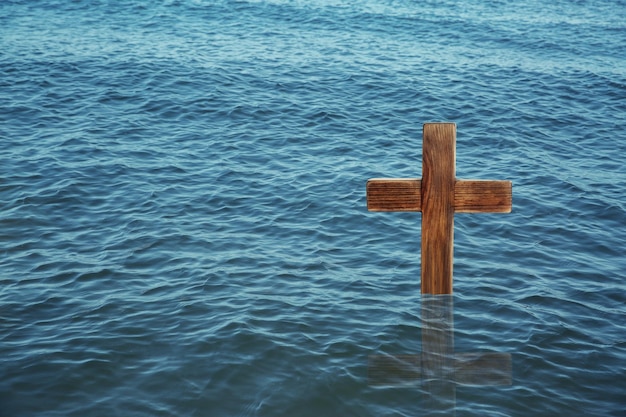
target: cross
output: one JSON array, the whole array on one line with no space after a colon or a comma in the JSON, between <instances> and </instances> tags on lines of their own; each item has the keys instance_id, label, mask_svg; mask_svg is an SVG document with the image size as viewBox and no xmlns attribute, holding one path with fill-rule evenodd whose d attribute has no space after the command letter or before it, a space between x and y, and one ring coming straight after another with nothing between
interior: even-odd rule
<instances>
[{"instance_id":1,"label":"cross","mask_svg":"<svg viewBox=\"0 0 626 417\"><path fill-rule=\"evenodd\" d=\"M512 359L510 353L490 352L454 353L453 295L425 295L422 299L422 354L386 355L370 355L368 366L368 385L373 386L404 386L418 382L422 382L423 389L429 401L428 407L429 411L438 412L444 415L455 415L456 385L507 386L512 384Z\"/></svg>"},{"instance_id":2,"label":"cross","mask_svg":"<svg viewBox=\"0 0 626 417\"><path fill-rule=\"evenodd\" d=\"M471 213L492 212L507 213L511 211L512 203L512 181L494 180L466 180L456 179L455 167L456 161L456 123L425 123L423 127L423 148L422 179L396 179L392 178L370 179L367 183L367 210L388 212L397 211L422 212L421 271L421 292L428 294L452 294L454 212Z\"/></svg>"}]
</instances>

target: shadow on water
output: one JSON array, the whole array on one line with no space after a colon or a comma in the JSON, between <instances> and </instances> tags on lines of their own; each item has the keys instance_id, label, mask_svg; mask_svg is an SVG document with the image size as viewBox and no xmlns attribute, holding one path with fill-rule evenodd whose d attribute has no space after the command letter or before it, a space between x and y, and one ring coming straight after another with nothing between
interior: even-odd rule
<instances>
[{"instance_id":1,"label":"shadow on water","mask_svg":"<svg viewBox=\"0 0 626 417\"><path fill-rule=\"evenodd\" d=\"M512 384L512 362L510 353L490 352L456 353L454 347L453 295L422 295L421 319L422 323L422 352L416 354L394 355L370 355L368 363L368 385L376 387L403 387L416 385L421 386L426 398L424 404L426 409L436 414L449 415L456 415L456 385L493 386L508 386Z\"/></svg>"}]
</instances>

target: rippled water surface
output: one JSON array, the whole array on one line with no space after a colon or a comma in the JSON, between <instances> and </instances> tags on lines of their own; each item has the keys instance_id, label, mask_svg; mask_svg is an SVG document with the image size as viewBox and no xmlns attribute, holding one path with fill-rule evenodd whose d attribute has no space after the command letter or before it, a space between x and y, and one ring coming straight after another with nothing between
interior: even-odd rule
<instances>
[{"instance_id":1,"label":"rippled water surface","mask_svg":"<svg viewBox=\"0 0 626 417\"><path fill-rule=\"evenodd\" d=\"M427 415L498 416L626 415L626 256L626 4L623 0L520 2L470 0L462 2L367 1L41 1L0 2L0 416L423 416ZM371 177L420 177L423 122L457 122L457 177L513 181L512 214L458 214L455 220L455 296L443 303L420 297L420 213L371 213L366 210L365 183ZM373 357L405 362L391 368L410 378L376 380ZM460 364L474 362L472 381ZM436 368L442 358L453 368Z\"/></svg>"}]
</instances>

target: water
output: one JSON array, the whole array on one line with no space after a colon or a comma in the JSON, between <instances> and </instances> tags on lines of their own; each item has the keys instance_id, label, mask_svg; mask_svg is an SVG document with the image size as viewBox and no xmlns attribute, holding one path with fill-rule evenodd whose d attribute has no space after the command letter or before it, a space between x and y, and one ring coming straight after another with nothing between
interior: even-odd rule
<instances>
[{"instance_id":1,"label":"water","mask_svg":"<svg viewBox=\"0 0 626 417\"><path fill-rule=\"evenodd\" d=\"M0 12L0 416L423 416L626 415L626 286L624 282L626 225L626 4L619 0L538 2L469 1L464 2L354 1L128 1L2 1ZM485 366L499 368L510 358L510 384L455 384L454 377L427 373L408 384L384 386L369 378L372 357L429 357L429 304L419 294L420 215L416 213L368 213L365 201L365 180L374 177L417 177L421 175L421 128L428 120L457 122L457 177L512 180L512 214L459 214L455 220L455 295L441 315L446 356L505 358Z\"/></svg>"}]
</instances>

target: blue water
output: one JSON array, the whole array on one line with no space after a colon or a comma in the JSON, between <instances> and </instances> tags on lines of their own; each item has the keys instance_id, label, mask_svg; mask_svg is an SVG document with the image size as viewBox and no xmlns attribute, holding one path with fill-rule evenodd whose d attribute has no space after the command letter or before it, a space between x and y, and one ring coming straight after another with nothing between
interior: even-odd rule
<instances>
[{"instance_id":1,"label":"blue water","mask_svg":"<svg viewBox=\"0 0 626 417\"><path fill-rule=\"evenodd\" d=\"M44 0L0 2L0 416L439 416L626 416L626 283L626 4L623 0L520 2L493 0L422 2L399 0L226 1L79 1ZM454 297L442 315L451 353L500 354L510 358L510 384L445 384L436 394L428 374L408 384L382 386L371 381L371 358L427 354L428 306L420 294L420 213L371 213L366 210L365 183L371 177L420 177L422 123L447 120L457 123L457 177L513 181L512 214L458 214L455 219Z\"/></svg>"}]
</instances>

